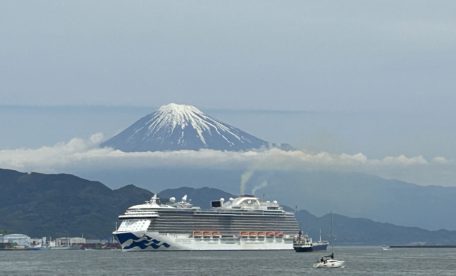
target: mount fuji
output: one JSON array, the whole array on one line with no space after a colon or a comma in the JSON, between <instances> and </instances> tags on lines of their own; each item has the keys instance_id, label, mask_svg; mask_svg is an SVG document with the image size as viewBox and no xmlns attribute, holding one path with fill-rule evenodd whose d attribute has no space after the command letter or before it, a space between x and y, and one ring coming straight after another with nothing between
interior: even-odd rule
<instances>
[{"instance_id":1,"label":"mount fuji","mask_svg":"<svg viewBox=\"0 0 456 276\"><path fill-rule=\"evenodd\" d=\"M228 124L219 121L205 114L196 107L189 105L182 105L171 103L160 107L157 111L142 118L120 133L101 144L101 146L114 148L127 152L162 151L190 150L209 149L231 151L242 151L254 149L269 148L271 144Z\"/></svg>"}]
</instances>

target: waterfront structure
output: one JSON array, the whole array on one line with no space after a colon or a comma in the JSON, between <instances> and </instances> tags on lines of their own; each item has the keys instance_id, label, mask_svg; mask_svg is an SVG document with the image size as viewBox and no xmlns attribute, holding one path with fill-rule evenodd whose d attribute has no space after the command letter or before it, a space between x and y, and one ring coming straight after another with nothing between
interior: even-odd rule
<instances>
[{"instance_id":1,"label":"waterfront structure","mask_svg":"<svg viewBox=\"0 0 456 276\"><path fill-rule=\"evenodd\" d=\"M58 247L71 247L81 245L86 243L86 239L82 237L61 237L55 239L55 246Z\"/></svg>"},{"instance_id":2,"label":"waterfront structure","mask_svg":"<svg viewBox=\"0 0 456 276\"><path fill-rule=\"evenodd\" d=\"M168 204L162 204L155 194L150 201L128 208L125 213L119 216L120 225L113 234L120 244L123 250L128 251L149 250L153 251L158 250L293 250L293 240L299 229L296 219L293 213L285 211L276 201L264 201L252 195L243 195L237 198L231 198L226 201L222 198L212 202L212 208L207 210L192 206L185 195L179 203L173 196Z\"/></svg>"},{"instance_id":3,"label":"waterfront structure","mask_svg":"<svg viewBox=\"0 0 456 276\"><path fill-rule=\"evenodd\" d=\"M1 238L2 248L22 249L26 249L31 247L31 239L29 236L22 234L6 234L8 235L3 235Z\"/></svg>"}]
</instances>

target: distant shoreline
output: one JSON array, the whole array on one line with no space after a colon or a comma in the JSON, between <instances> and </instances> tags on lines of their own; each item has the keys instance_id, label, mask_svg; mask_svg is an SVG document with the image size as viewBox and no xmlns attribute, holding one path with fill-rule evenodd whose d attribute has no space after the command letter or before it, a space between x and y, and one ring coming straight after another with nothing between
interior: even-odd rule
<instances>
[{"instance_id":1,"label":"distant shoreline","mask_svg":"<svg viewBox=\"0 0 456 276\"><path fill-rule=\"evenodd\" d=\"M456 248L456 245L392 245L388 247L391 248Z\"/></svg>"}]
</instances>

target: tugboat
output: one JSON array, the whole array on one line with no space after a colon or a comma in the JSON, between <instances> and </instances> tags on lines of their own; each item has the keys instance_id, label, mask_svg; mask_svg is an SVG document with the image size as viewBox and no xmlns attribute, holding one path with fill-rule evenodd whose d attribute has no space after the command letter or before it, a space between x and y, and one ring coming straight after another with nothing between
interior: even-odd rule
<instances>
[{"instance_id":1,"label":"tugboat","mask_svg":"<svg viewBox=\"0 0 456 276\"><path fill-rule=\"evenodd\" d=\"M323 251L327 250L327 245L328 247L329 242L321 240L321 230L320 233L320 240L315 242L306 234L303 234L300 230L298 236L294 239L293 246L295 252L306 252Z\"/></svg>"}]
</instances>

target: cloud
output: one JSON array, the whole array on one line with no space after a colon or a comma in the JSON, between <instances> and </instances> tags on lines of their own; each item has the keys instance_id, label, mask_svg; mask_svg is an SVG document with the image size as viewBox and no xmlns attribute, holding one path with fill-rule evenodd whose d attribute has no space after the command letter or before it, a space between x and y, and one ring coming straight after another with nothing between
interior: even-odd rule
<instances>
[{"instance_id":1,"label":"cloud","mask_svg":"<svg viewBox=\"0 0 456 276\"><path fill-rule=\"evenodd\" d=\"M421 155L413 157L408 157L404 155L400 155L395 157L388 156L384 158L381 162L381 165L386 165L395 166L393 165L402 166L425 165L431 163L428 161L422 156Z\"/></svg>"},{"instance_id":2,"label":"cloud","mask_svg":"<svg viewBox=\"0 0 456 276\"><path fill-rule=\"evenodd\" d=\"M362 153L350 154L336 154L327 152L285 151L278 149L273 149L262 151L232 152L209 150L194 151L190 150L163 152L138 152L130 153L108 148L100 148L99 144L103 139L102 133L97 133L87 139L75 138L65 143L59 143L53 146L46 146L34 149L27 149L23 148L6 150L0 150L0 167L24 171L35 171L49 173L84 170L106 170L119 168L126 169L133 168L180 167L241 169L249 173L246 177L247 182L255 170L289 170L318 169L370 173L386 177L395 177L404 178L404 172L429 171L453 170L454 162L443 157L439 156L428 159L420 155L410 157L402 154L395 156L389 156L379 159L371 159Z\"/></svg>"},{"instance_id":3,"label":"cloud","mask_svg":"<svg viewBox=\"0 0 456 276\"><path fill-rule=\"evenodd\" d=\"M440 164L449 164L450 162L449 160L444 157L440 156L436 156L438 157L434 157L432 160L433 163Z\"/></svg>"}]
</instances>

